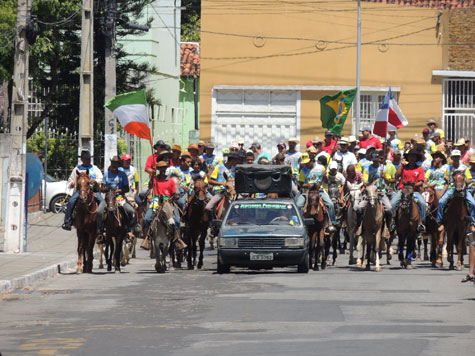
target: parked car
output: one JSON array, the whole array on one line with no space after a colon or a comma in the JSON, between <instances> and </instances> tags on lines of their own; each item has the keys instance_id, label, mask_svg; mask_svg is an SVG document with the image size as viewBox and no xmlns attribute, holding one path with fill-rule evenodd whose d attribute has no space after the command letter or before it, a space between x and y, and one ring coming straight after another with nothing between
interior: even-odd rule
<instances>
[{"instance_id":1,"label":"parked car","mask_svg":"<svg viewBox=\"0 0 475 356\"><path fill-rule=\"evenodd\" d=\"M58 213L65 212L66 207L67 203L67 198L69 197L70 191L68 193L67 182L68 181L64 180L59 181L53 177L47 174L46 177L46 206L50 211L54 213Z\"/></svg>"},{"instance_id":2,"label":"parked car","mask_svg":"<svg viewBox=\"0 0 475 356\"><path fill-rule=\"evenodd\" d=\"M218 252L217 269L218 273L228 273L231 266L246 267L253 269L268 269L274 267L283 267L297 265L299 273L307 273L309 269L309 239L305 225L305 223L313 223L304 219L292 198L236 200L230 206L223 220L213 220L214 225L220 226L220 231L218 237Z\"/></svg>"}]
</instances>

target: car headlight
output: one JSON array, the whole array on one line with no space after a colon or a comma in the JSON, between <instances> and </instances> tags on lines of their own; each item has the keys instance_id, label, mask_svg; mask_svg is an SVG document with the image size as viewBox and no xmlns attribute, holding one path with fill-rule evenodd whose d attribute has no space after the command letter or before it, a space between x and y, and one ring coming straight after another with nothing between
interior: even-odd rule
<instances>
[{"instance_id":1,"label":"car headlight","mask_svg":"<svg viewBox=\"0 0 475 356\"><path fill-rule=\"evenodd\" d=\"M288 247L303 247L304 245L304 238L302 237L287 237L289 238L285 238L285 246Z\"/></svg>"},{"instance_id":2,"label":"car headlight","mask_svg":"<svg viewBox=\"0 0 475 356\"><path fill-rule=\"evenodd\" d=\"M238 245L238 238L226 238L220 237L219 240L219 246L222 247L226 248L233 247L237 247Z\"/></svg>"}]
</instances>

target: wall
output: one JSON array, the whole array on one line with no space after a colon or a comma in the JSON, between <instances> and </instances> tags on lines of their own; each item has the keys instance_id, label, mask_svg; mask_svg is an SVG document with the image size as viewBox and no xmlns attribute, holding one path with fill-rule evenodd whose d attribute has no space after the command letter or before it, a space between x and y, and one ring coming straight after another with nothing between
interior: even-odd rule
<instances>
[{"instance_id":1,"label":"wall","mask_svg":"<svg viewBox=\"0 0 475 356\"><path fill-rule=\"evenodd\" d=\"M0 134L0 226L4 226L6 206L7 193L8 187L8 167L10 148L10 134Z\"/></svg>"},{"instance_id":2,"label":"wall","mask_svg":"<svg viewBox=\"0 0 475 356\"><path fill-rule=\"evenodd\" d=\"M448 12L448 38L450 43L470 43L474 42L475 34L475 9L458 9ZM452 70L467 71L475 71L475 46L449 46L448 51L448 69Z\"/></svg>"},{"instance_id":3,"label":"wall","mask_svg":"<svg viewBox=\"0 0 475 356\"><path fill-rule=\"evenodd\" d=\"M180 104L179 104L181 111L180 113L182 117L181 121L182 121L183 140L182 147L185 148L191 143L196 143L194 140L190 141L190 131L195 131L195 116L194 93L194 78L182 77L182 82L180 86L179 100ZM198 101L199 99L199 86L200 80L198 77ZM198 103L198 114L199 112L199 101ZM182 89L186 92L181 91Z\"/></svg>"},{"instance_id":4,"label":"wall","mask_svg":"<svg viewBox=\"0 0 475 356\"><path fill-rule=\"evenodd\" d=\"M0 83L0 128L3 127L7 126L8 108L8 88L7 83Z\"/></svg>"},{"instance_id":5,"label":"wall","mask_svg":"<svg viewBox=\"0 0 475 356\"><path fill-rule=\"evenodd\" d=\"M224 6L209 0L202 0L200 130L202 140L210 139L212 88L216 85L259 85L356 86L356 2L339 2L317 1L305 4L298 0L287 1L278 5L272 0L262 0L251 7L237 4ZM432 83L432 70L442 68L442 46L437 45L435 33L438 11L433 9L364 3L362 14L362 43L381 41L386 45L362 45L361 86L374 87L401 87L399 103L409 122L409 126L399 132L402 138L412 137L415 132L421 133L427 119L441 115L441 84L436 82ZM317 100L323 93L302 93L301 141L305 142L316 134L323 135L320 120L320 108ZM349 130L350 123L348 119L345 129Z\"/></svg>"},{"instance_id":6,"label":"wall","mask_svg":"<svg viewBox=\"0 0 475 356\"><path fill-rule=\"evenodd\" d=\"M181 126L172 122L172 111L179 117L179 80L180 58L180 9L181 1L165 0L158 0L146 7L141 23L145 23L147 19L153 18L150 30L146 33L136 36L130 36L122 42L125 48L137 62L148 62L157 70L145 81L147 89L154 89L154 97L159 100L161 105L156 105L150 116L156 118L151 122L152 130L152 137L154 142L160 138L170 144L181 143ZM151 153L151 147L149 142L144 140L135 140L135 156L132 163L137 167L140 174L140 180L142 184L148 178L144 171L146 160Z\"/></svg>"}]
</instances>

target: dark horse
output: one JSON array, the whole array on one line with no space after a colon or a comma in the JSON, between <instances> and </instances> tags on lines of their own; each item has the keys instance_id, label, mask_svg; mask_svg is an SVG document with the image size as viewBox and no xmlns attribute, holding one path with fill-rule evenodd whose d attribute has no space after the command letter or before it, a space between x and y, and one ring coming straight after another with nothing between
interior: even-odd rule
<instances>
[{"instance_id":1,"label":"dark horse","mask_svg":"<svg viewBox=\"0 0 475 356\"><path fill-rule=\"evenodd\" d=\"M187 266L189 270L193 269L196 264L197 250L196 242L199 242L200 252L197 268L201 269L203 265L203 252L205 248L205 242L207 234L208 223L204 218L208 216L205 214L206 196L206 192L207 184L201 179L199 179L194 182L194 192L188 200L188 206L186 210L186 224L187 222L185 237L185 241L188 250L187 257Z\"/></svg>"},{"instance_id":2,"label":"dark horse","mask_svg":"<svg viewBox=\"0 0 475 356\"><path fill-rule=\"evenodd\" d=\"M305 218L312 218L315 223L307 226L308 232L310 239L309 257L310 259L310 267L317 271L319 268L319 260L321 257L321 268L326 269L327 258L326 247L325 249L326 242L324 229L328 222L325 215L324 206L319 193L319 187L312 187L308 193L307 200L303 210L303 214Z\"/></svg>"},{"instance_id":3,"label":"dark horse","mask_svg":"<svg viewBox=\"0 0 475 356\"><path fill-rule=\"evenodd\" d=\"M79 197L76 204L74 222L73 224L77 231L78 242L78 246L77 250L78 254L78 261L76 271L76 273L91 273L93 265L93 250L97 234L96 211L97 213L98 204L94 193L91 186L95 182L89 176L87 172L80 172L77 181L77 186L76 188L79 192Z\"/></svg>"},{"instance_id":4,"label":"dark horse","mask_svg":"<svg viewBox=\"0 0 475 356\"><path fill-rule=\"evenodd\" d=\"M467 228L467 223L464 218L469 215L465 201L467 192L465 182L465 176L463 172L457 171L453 173L454 187L455 190L453 197L447 205L446 213L447 219L447 260L449 263L449 269L454 269L453 247L455 245L457 249L458 259L456 269L461 271L464 267L463 260L464 247L463 245L465 240Z\"/></svg>"},{"instance_id":5,"label":"dark horse","mask_svg":"<svg viewBox=\"0 0 475 356\"><path fill-rule=\"evenodd\" d=\"M426 230L428 235L430 235L431 242L430 255L430 260L433 267L442 267L442 248L444 241L439 239L439 230L438 232L439 225L436 220L437 212L439 204L439 200L436 192L434 188L430 186L425 188L423 195L425 199L428 206L428 211L426 219ZM424 260L428 260L427 251L428 239L424 239ZM420 256L420 242L418 245L418 253Z\"/></svg>"},{"instance_id":6,"label":"dark horse","mask_svg":"<svg viewBox=\"0 0 475 356\"><path fill-rule=\"evenodd\" d=\"M112 261L114 264L115 272L120 274L120 261L123 242L127 234L127 227L122 210L119 205L116 189L112 188L107 191L105 197L106 207L103 214L103 218L105 231L105 242L106 244L105 251L107 267L108 272L112 270Z\"/></svg>"},{"instance_id":7,"label":"dark horse","mask_svg":"<svg viewBox=\"0 0 475 356\"><path fill-rule=\"evenodd\" d=\"M420 214L416 203L413 197L414 187L410 184L405 184L401 192L401 203L396 213L396 220L398 239L399 258L401 266L408 269L412 269L411 258L412 260L412 254L415 248L415 244L417 232L417 227L420 220ZM404 258L404 247L406 244L406 254Z\"/></svg>"}]
</instances>

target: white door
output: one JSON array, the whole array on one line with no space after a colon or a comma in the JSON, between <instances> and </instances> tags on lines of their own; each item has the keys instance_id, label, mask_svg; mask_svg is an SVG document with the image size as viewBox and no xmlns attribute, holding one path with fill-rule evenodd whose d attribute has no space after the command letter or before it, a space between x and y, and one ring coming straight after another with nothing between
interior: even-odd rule
<instances>
[{"instance_id":1,"label":"white door","mask_svg":"<svg viewBox=\"0 0 475 356\"><path fill-rule=\"evenodd\" d=\"M290 137L299 137L299 119L298 115L299 91L269 90L261 90L217 89L214 93L212 126L211 131L212 139L217 146L218 152L241 139L245 142L244 148L248 149L253 142L260 143L264 151L270 153L272 157L277 153L277 143L286 141Z\"/></svg>"}]
</instances>

